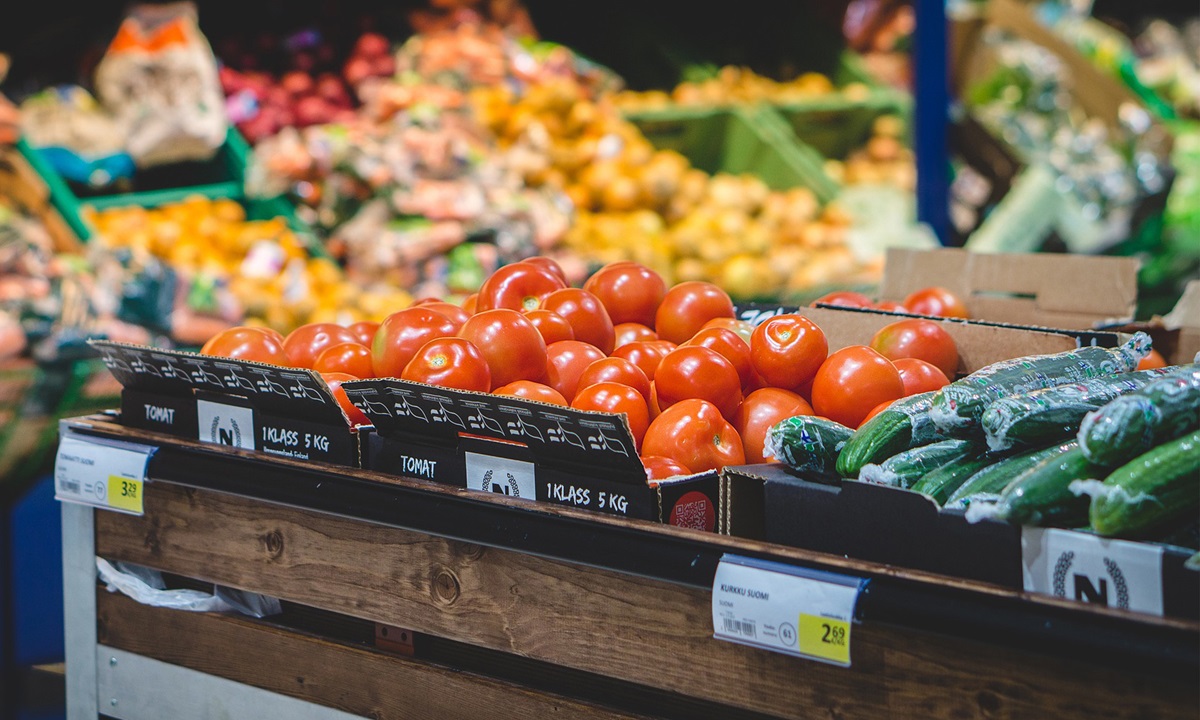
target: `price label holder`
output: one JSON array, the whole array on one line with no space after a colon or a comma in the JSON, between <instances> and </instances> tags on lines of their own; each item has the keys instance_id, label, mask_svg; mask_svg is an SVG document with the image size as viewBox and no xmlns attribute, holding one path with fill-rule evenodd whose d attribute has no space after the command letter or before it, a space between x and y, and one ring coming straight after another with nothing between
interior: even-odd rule
<instances>
[{"instance_id":1,"label":"price label holder","mask_svg":"<svg viewBox=\"0 0 1200 720\"><path fill-rule=\"evenodd\" d=\"M1023 584L1026 591L1160 616L1164 615L1163 569L1163 546L1104 538L1088 533L1058 529L1025 527L1022 531L1022 558Z\"/></svg>"},{"instance_id":2,"label":"price label holder","mask_svg":"<svg viewBox=\"0 0 1200 720\"><path fill-rule=\"evenodd\" d=\"M867 583L866 579L790 566L785 564L726 554L719 563L713 584L712 613L715 638L846 667L851 665L851 639L855 607L860 593Z\"/></svg>"},{"instance_id":3,"label":"price label holder","mask_svg":"<svg viewBox=\"0 0 1200 720\"><path fill-rule=\"evenodd\" d=\"M58 501L78 503L135 515L144 514L144 490L147 464L157 447L110 439L93 437L64 430L57 452L55 467L55 494Z\"/></svg>"}]
</instances>

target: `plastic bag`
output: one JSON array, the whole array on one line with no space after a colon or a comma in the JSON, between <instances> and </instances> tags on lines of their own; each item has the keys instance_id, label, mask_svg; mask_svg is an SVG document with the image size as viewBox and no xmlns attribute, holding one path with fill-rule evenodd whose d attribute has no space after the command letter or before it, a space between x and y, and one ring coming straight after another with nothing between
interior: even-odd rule
<instances>
[{"instance_id":1,"label":"plastic bag","mask_svg":"<svg viewBox=\"0 0 1200 720\"><path fill-rule=\"evenodd\" d=\"M166 590L161 574L156 570L126 563L112 564L100 557L96 561L100 579L106 583L109 592L119 592L145 605L195 612L227 612L234 611L257 619L281 613L281 605L278 599L250 592L215 586L213 594L187 589Z\"/></svg>"},{"instance_id":2,"label":"plastic bag","mask_svg":"<svg viewBox=\"0 0 1200 720\"><path fill-rule=\"evenodd\" d=\"M95 84L100 99L126 129L128 151L139 167L184 161L210 159L223 144L227 131L223 94L219 82L216 61L208 42L199 30L195 5L187 2L159 6L136 5L123 22L96 70Z\"/></svg>"}]
</instances>

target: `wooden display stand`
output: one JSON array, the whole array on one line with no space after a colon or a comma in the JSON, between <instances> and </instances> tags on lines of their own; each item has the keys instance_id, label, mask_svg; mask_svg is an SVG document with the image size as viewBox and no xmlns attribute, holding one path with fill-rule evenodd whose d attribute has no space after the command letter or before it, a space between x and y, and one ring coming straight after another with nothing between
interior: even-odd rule
<instances>
[{"instance_id":1,"label":"wooden display stand","mask_svg":"<svg viewBox=\"0 0 1200 720\"><path fill-rule=\"evenodd\" d=\"M77 432L158 446L149 466L143 517L63 503L69 717L172 718L726 717L731 718L1045 718L1196 717L1197 624L1098 609L835 556L458 490L346 468L274 458L126 428L95 416L64 425ZM852 668L842 668L713 639L712 571L725 552L869 578L853 627ZM258 620L240 616L192 613L145 606L96 585L93 556L143 565L194 580L260 592L284 600L284 615ZM389 633L414 636L412 646L376 642Z\"/></svg>"}]
</instances>

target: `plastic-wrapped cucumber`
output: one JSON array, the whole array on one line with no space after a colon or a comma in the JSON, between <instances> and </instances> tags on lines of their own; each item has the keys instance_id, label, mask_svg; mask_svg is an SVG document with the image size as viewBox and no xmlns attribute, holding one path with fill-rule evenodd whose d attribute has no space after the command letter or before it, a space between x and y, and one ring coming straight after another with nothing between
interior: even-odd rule
<instances>
[{"instance_id":1,"label":"plastic-wrapped cucumber","mask_svg":"<svg viewBox=\"0 0 1200 720\"><path fill-rule=\"evenodd\" d=\"M869 464L860 469L859 480L905 488L910 488L928 473L970 453L978 453L980 449L978 444L967 440L953 439L937 442L903 451L887 459L880 464Z\"/></svg>"},{"instance_id":2,"label":"plastic-wrapped cucumber","mask_svg":"<svg viewBox=\"0 0 1200 720\"><path fill-rule=\"evenodd\" d=\"M1107 476L1108 469L1089 462L1080 449L1076 440L1054 447L1048 456L1013 479L1000 494L994 505L971 504L966 517L973 522L986 517L992 517L1023 525L1078 527L1087 523L1088 502L1086 498L1081 498L1070 488L1073 482Z\"/></svg>"},{"instance_id":3,"label":"plastic-wrapped cucumber","mask_svg":"<svg viewBox=\"0 0 1200 720\"><path fill-rule=\"evenodd\" d=\"M1169 367L1095 378L1078 383L1069 383L1001 399L989 404L981 417L981 425L985 433L989 448L994 451L1010 448L1015 445L1042 446L1069 438L1077 433L1080 424L1086 414L1125 394L1138 390L1157 378L1172 371Z\"/></svg>"},{"instance_id":4,"label":"plastic-wrapped cucumber","mask_svg":"<svg viewBox=\"0 0 1200 720\"><path fill-rule=\"evenodd\" d=\"M1159 444L1182 436L1200 427L1200 367L1185 366L1109 403L1084 417L1078 433L1080 446L1089 459L1100 464L1117 465L1129 460Z\"/></svg>"},{"instance_id":5,"label":"plastic-wrapped cucumber","mask_svg":"<svg viewBox=\"0 0 1200 720\"><path fill-rule=\"evenodd\" d=\"M837 472L844 477L856 477L864 466L871 463L878 464L898 453L945 437L932 422L929 413L934 392L926 392L899 399L857 429L840 454L837 461Z\"/></svg>"},{"instance_id":6,"label":"plastic-wrapped cucumber","mask_svg":"<svg viewBox=\"0 0 1200 720\"><path fill-rule=\"evenodd\" d=\"M1020 474L1049 457L1061 452L1060 445L1047 448L1041 448L1005 458L985 467L972 476L950 496L946 503L947 507L966 507L975 499L997 500L1001 492Z\"/></svg>"},{"instance_id":7,"label":"plastic-wrapped cucumber","mask_svg":"<svg viewBox=\"0 0 1200 720\"><path fill-rule=\"evenodd\" d=\"M940 505L944 505L950 495L972 476L984 467L995 462L995 458L981 452L967 454L949 462L927 474L911 486L911 490L930 496Z\"/></svg>"},{"instance_id":8,"label":"plastic-wrapped cucumber","mask_svg":"<svg viewBox=\"0 0 1200 720\"><path fill-rule=\"evenodd\" d=\"M1188 434L1155 448L1114 470L1102 482L1080 482L1072 485L1071 490L1091 496L1088 515L1091 526L1098 534L1109 536L1139 536L1151 530L1163 528L1179 518L1194 516L1200 506L1200 431L1193 431Z\"/></svg>"},{"instance_id":9,"label":"plastic-wrapped cucumber","mask_svg":"<svg viewBox=\"0 0 1200 720\"><path fill-rule=\"evenodd\" d=\"M995 363L944 387L935 395L931 403L930 418L944 431L977 429L982 415L987 406L1001 399L1063 384L1084 381L1092 378L1130 372L1150 350L1151 340L1145 333L1137 333L1130 341L1118 348L1085 347L1062 353L1024 357Z\"/></svg>"},{"instance_id":10,"label":"plastic-wrapped cucumber","mask_svg":"<svg viewBox=\"0 0 1200 720\"><path fill-rule=\"evenodd\" d=\"M836 478L836 461L840 451L853 432L850 428L824 418L802 415L783 420L769 429L764 440L764 454L777 460L800 472L826 479Z\"/></svg>"}]
</instances>

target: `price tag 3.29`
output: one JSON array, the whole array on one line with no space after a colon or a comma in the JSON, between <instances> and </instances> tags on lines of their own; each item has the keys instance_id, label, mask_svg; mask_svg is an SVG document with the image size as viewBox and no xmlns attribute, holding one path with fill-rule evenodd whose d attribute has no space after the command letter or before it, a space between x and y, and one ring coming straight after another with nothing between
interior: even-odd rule
<instances>
[{"instance_id":1,"label":"price tag 3.29","mask_svg":"<svg viewBox=\"0 0 1200 720\"><path fill-rule=\"evenodd\" d=\"M730 555L722 557L714 580L712 605L714 637L796 656L809 658L844 666L851 665L850 649L855 605L866 579L793 567L784 564Z\"/></svg>"},{"instance_id":2,"label":"price tag 3.29","mask_svg":"<svg viewBox=\"0 0 1200 720\"><path fill-rule=\"evenodd\" d=\"M148 461L157 448L152 446L87 436L64 430L59 446L55 466L55 482L56 498L61 501L85 504L142 516L144 510L144 488Z\"/></svg>"}]
</instances>

